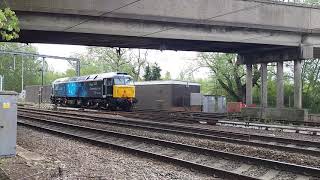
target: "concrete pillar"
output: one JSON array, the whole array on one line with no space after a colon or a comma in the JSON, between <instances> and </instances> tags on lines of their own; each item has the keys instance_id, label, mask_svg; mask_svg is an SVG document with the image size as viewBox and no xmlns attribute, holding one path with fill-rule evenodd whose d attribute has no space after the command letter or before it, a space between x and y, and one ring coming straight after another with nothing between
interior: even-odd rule
<instances>
[{"instance_id":1,"label":"concrete pillar","mask_svg":"<svg viewBox=\"0 0 320 180\"><path fill-rule=\"evenodd\" d=\"M251 105L252 103L252 66L251 64L247 64L246 67L246 103L247 105Z\"/></svg>"},{"instance_id":2,"label":"concrete pillar","mask_svg":"<svg viewBox=\"0 0 320 180\"><path fill-rule=\"evenodd\" d=\"M277 62L277 87L276 85L277 89L277 98L276 100L277 104L277 108L283 108L284 106L284 78L283 80L284 76L283 67L283 62Z\"/></svg>"},{"instance_id":3,"label":"concrete pillar","mask_svg":"<svg viewBox=\"0 0 320 180\"><path fill-rule=\"evenodd\" d=\"M302 70L301 60L297 60L295 61L294 62L294 107L297 108L302 108L302 82L301 78Z\"/></svg>"},{"instance_id":4,"label":"concrete pillar","mask_svg":"<svg viewBox=\"0 0 320 180\"><path fill-rule=\"evenodd\" d=\"M267 89L267 63L262 63L261 66L261 107L267 107L268 103L267 102L267 92L268 94Z\"/></svg>"}]
</instances>

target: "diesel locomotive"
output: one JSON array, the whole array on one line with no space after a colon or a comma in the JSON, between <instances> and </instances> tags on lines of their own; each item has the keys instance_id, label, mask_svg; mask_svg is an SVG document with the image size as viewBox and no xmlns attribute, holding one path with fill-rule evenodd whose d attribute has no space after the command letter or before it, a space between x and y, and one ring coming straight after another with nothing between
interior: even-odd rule
<instances>
[{"instance_id":1,"label":"diesel locomotive","mask_svg":"<svg viewBox=\"0 0 320 180\"><path fill-rule=\"evenodd\" d=\"M51 102L56 105L72 107L93 108L97 109L120 110L131 111L134 105L137 101L135 97L135 88L133 78L129 75L125 73L120 73L115 72L111 73L107 73L91 75L76 77L67 78L63 78L55 80L52 84L52 89Z\"/></svg>"}]
</instances>

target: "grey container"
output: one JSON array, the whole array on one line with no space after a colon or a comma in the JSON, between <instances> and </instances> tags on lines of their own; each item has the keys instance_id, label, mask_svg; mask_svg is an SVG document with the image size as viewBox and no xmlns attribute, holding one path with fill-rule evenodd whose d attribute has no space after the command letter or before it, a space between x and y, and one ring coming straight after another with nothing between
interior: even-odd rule
<instances>
[{"instance_id":1,"label":"grey container","mask_svg":"<svg viewBox=\"0 0 320 180\"><path fill-rule=\"evenodd\" d=\"M203 112L214 113L225 113L227 111L226 104L226 97L224 96L220 96L206 95L204 96L203 97L203 101L202 99L203 105Z\"/></svg>"},{"instance_id":2,"label":"grey container","mask_svg":"<svg viewBox=\"0 0 320 180\"><path fill-rule=\"evenodd\" d=\"M170 110L177 110L177 108L181 108L190 107L190 93L200 93L200 84L180 81L169 80L171 81L153 81L137 82L135 83L136 87L136 97L138 101L136 105L136 109L141 109L139 110L147 109Z\"/></svg>"},{"instance_id":3,"label":"grey container","mask_svg":"<svg viewBox=\"0 0 320 180\"><path fill-rule=\"evenodd\" d=\"M16 144L17 124L17 93L13 92L6 92L0 91L0 156L15 156L16 152Z\"/></svg>"}]
</instances>

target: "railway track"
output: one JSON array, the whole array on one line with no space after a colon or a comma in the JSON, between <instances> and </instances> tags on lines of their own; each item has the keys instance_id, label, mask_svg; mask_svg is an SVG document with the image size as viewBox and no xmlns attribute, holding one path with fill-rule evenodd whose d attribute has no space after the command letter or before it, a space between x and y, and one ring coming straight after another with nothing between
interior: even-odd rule
<instances>
[{"instance_id":1,"label":"railway track","mask_svg":"<svg viewBox=\"0 0 320 180\"><path fill-rule=\"evenodd\" d=\"M92 143L109 146L136 153L149 157L176 164L190 168L199 170L201 172L228 179L281 179L285 178L289 175L293 179L308 179L318 177L320 177L320 169L281 162L246 156L230 153L194 146L173 142L122 133L95 128L91 128L74 124L67 123L30 116L24 115L23 119L20 118L18 122L21 125L28 126L48 131L81 139Z\"/></svg>"},{"instance_id":2,"label":"railway track","mask_svg":"<svg viewBox=\"0 0 320 180\"><path fill-rule=\"evenodd\" d=\"M126 115L131 116L143 115L149 117L155 114L158 114L162 116L168 114L174 114L181 115L189 117L192 117L196 119L218 119L216 118L238 119L242 121L240 122L253 123L263 123L260 118L245 117L240 114L242 113L216 113L196 112L175 111L159 110L154 110L150 109L148 110L138 110L131 112L126 112ZM296 125L301 125L309 127L320 127L320 123L312 120L309 120L318 115L315 114L309 114L308 120L304 121L290 120L278 119L274 119L271 121L281 125L291 125L289 124ZM115 112L102 112L105 113L117 113ZM119 112L119 114L123 114L123 112ZM249 119L249 121L245 121L245 119Z\"/></svg>"},{"instance_id":3,"label":"railway track","mask_svg":"<svg viewBox=\"0 0 320 180\"><path fill-rule=\"evenodd\" d=\"M315 127L320 126L320 123L304 121L304 122L300 121L274 120L274 122L278 122L278 124L268 124L262 123L258 121L233 121L227 118L231 117L226 114L220 113L212 113L194 112L166 111L154 110L140 111L128 112L106 111L101 111L88 109L84 110L85 109L70 108L58 107L62 110L75 111L80 111L93 114L99 113L100 114L119 115L124 117L141 119L153 121L164 122L177 122L188 123L192 124L205 123L214 125L227 126L232 126L244 128L248 128L259 129L280 131L287 132L292 132L304 134L320 135L320 129ZM243 118L238 115L234 116L231 118L241 119ZM293 125L286 125L291 123ZM304 124L306 126L300 126ZM294 125L299 124L301 125Z\"/></svg>"},{"instance_id":4,"label":"railway track","mask_svg":"<svg viewBox=\"0 0 320 180\"><path fill-rule=\"evenodd\" d=\"M3 180L10 180L10 179L4 170L0 167L0 179Z\"/></svg>"},{"instance_id":5,"label":"railway track","mask_svg":"<svg viewBox=\"0 0 320 180\"><path fill-rule=\"evenodd\" d=\"M187 112L158 112L148 111L146 112L101 112L108 114L118 114L126 117L146 119L160 121L165 121L165 119L171 119L168 121L177 121L189 123L193 123L204 122L208 124L218 125L225 126L233 126L245 128L249 128L269 130L278 130L286 132L293 132L305 134L320 135L320 129L315 128L320 125L315 122L299 121L278 120L274 120L274 123L268 124L262 123L258 121L250 121L238 120L244 118L237 116L229 116L226 114L201 113ZM184 116L190 119L184 121L183 118ZM232 119L238 119L236 120L229 120ZM189 120L193 118L193 121ZM287 125L291 123L293 125Z\"/></svg>"},{"instance_id":6,"label":"railway track","mask_svg":"<svg viewBox=\"0 0 320 180\"><path fill-rule=\"evenodd\" d=\"M144 130L155 131L160 132L165 134L170 133L213 140L217 141L233 143L252 146L257 147L261 147L288 152L292 152L313 155L320 156L320 142L308 141L293 139L289 139L285 138L268 136L247 134L227 132L228 131L219 131L206 128L199 128L193 127L189 125L183 125L179 124L152 122L148 121L134 120L122 118L114 118L100 117L92 115L87 114L79 113L44 110L40 111L35 109L19 109L19 116L21 117L35 115L80 121L90 122L102 124L132 128L138 128Z\"/></svg>"},{"instance_id":7,"label":"railway track","mask_svg":"<svg viewBox=\"0 0 320 180\"><path fill-rule=\"evenodd\" d=\"M232 126L237 127L248 128L259 129L279 131L288 132L292 132L304 134L315 135L320 135L320 129L315 127L306 127L296 126L294 125L290 126L275 124L265 124L257 122L247 122L239 121L221 120L217 122L217 125Z\"/></svg>"}]
</instances>

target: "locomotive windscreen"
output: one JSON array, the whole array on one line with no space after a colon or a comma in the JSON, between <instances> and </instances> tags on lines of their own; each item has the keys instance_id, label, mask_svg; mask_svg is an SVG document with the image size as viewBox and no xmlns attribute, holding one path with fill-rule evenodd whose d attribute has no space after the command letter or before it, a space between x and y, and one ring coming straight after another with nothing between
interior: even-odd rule
<instances>
[{"instance_id":1,"label":"locomotive windscreen","mask_svg":"<svg viewBox=\"0 0 320 180\"><path fill-rule=\"evenodd\" d=\"M117 85L134 85L133 80L131 78L127 77L115 77L114 80L114 84Z\"/></svg>"}]
</instances>

